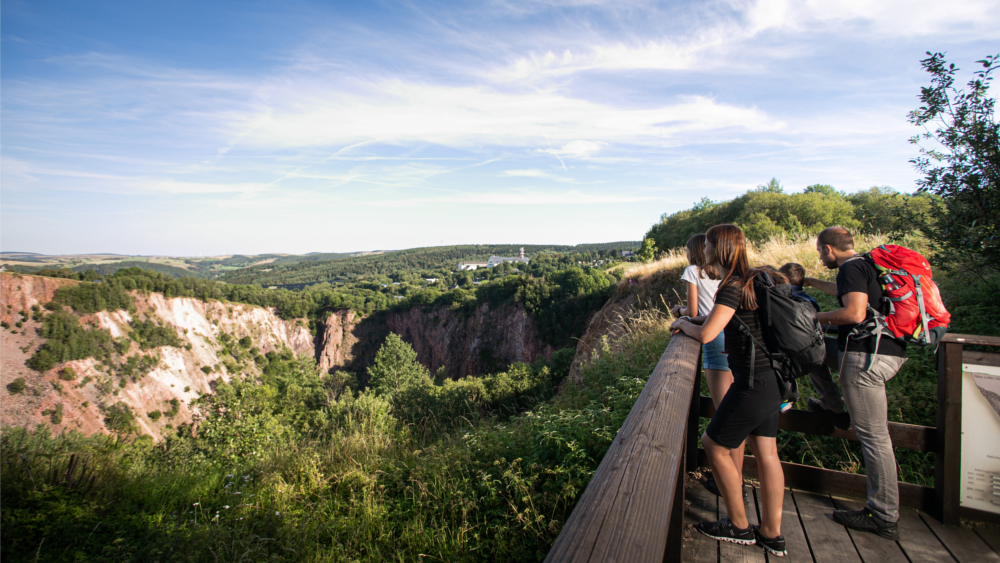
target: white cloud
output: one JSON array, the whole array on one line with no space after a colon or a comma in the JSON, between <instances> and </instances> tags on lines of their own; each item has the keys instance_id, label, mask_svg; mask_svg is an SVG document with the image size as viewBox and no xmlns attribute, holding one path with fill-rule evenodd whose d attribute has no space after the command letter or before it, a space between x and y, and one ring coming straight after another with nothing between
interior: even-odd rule
<instances>
[{"instance_id":1,"label":"white cloud","mask_svg":"<svg viewBox=\"0 0 1000 563\"><path fill-rule=\"evenodd\" d=\"M592 154L599 143L643 140L654 143L683 133L716 129L738 129L755 132L774 131L783 125L758 109L718 103L709 97L689 96L653 108L634 108L606 105L572 97L554 90L509 93L483 87L455 87L390 80L371 84L363 95L324 89L323 95L303 94L296 88L270 92L269 98L275 102L252 113L232 120L231 129L243 136L240 143L271 148L345 145L367 140L376 142L405 144L419 142L455 147L490 145L513 147L534 146L587 140L587 145L567 145L569 152Z\"/></svg>"},{"instance_id":2,"label":"white cloud","mask_svg":"<svg viewBox=\"0 0 1000 563\"><path fill-rule=\"evenodd\" d=\"M505 170L501 175L505 177L518 177L537 178L560 182L570 182L572 179L539 169L521 169L517 170Z\"/></svg>"},{"instance_id":3,"label":"white cloud","mask_svg":"<svg viewBox=\"0 0 1000 563\"><path fill-rule=\"evenodd\" d=\"M1000 36L1000 13L994 0L956 0L945 3L933 0L838 0L757 0L751 3L738 1L733 3L746 10L748 23L753 34L768 29L812 30L819 29L839 29L848 34L855 26L867 26L873 31L894 36L912 36L953 33Z\"/></svg>"},{"instance_id":4,"label":"white cloud","mask_svg":"<svg viewBox=\"0 0 1000 563\"><path fill-rule=\"evenodd\" d=\"M702 14L712 14L711 18L683 15L693 22L683 32L662 34L642 41L625 42L606 39L600 35L583 40L567 35L561 48L519 56L512 63L486 70L483 76L501 83L534 83L587 71L624 71L628 70L697 71L725 67L744 68L747 41L767 31L777 31L786 35L777 39L785 48L765 53L759 44L752 49L760 58L798 56L810 51L793 47L803 43L805 34L811 42L817 33L834 33L845 37L851 35L903 37L939 35L1000 37L1000 11L995 0L958 0L946 3L934 0L721 0L704 4ZM648 10L649 17L667 17L677 14L680 9L673 7L662 15ZM720 5L729 6L728 12L714 9Z\"/></svg>"},{"instance_id":5,"label":"white cloud","mask_svg":"<svg viewBox=\"0 0 1000 563\"><path fill-rule=\"evenodd\" d=\"M597 154L603 147L605 143L581 140L575 140L558 149L542 149L537 152L550 154L559 158L568 158L587 159Z\"/></svg>"}]
</instances>

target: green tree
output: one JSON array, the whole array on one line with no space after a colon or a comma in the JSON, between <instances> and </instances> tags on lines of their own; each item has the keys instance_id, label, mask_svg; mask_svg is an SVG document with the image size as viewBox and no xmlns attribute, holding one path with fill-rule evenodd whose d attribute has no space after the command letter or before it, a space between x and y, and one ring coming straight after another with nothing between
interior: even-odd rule
<instances>
[{"instance_id":1,"label":"green tree","mask_svg":"<svg viewBox=\"0 0 1000 563\"><path fill-rule=\"evenodd\" d=\"M373 365L368 370L370 388L378 394L387 395L430 378L429 370L417 361L417 353L399 335L390 332L388 336L376 354Z\"/></svg>"},{"instance_id":2,"label":"green tree","mask_svg":"<svg viewBox=\"0 0 1000 563\"><path fill-rule=\"evenodd\" d=\"M931 86L921 88L920 98L923 105L909 114L909 122L926 129L933 123L937 128L911 138L911 142L920 148L920 156L910 161L925 176L917 181L920 191L941 195L943 206L932 206L930 212L934 221L924 226L924 230L939 244L963 257L982 276L984 268L1000 271L1000 228L996 219L1000 214L1000 125L994 117L995 98L989 96L989 86L1000 55L989 56L978 62L982 67L967 84L967 90L957 89L954 84L958 68L946 62L943 53L926 53L930 56L920 62L931 77Z\"/></svg>"},{"instance_id":3,"label":"green tree","mask_svg":"<svg viewBox=\"0 0 1000 563\"><path fill-rule=\"evenodd\" d=\"M766 193L771 193L784 194L784 190L777 178L772 177L772 178L768 183L759 185L757 186L756 191Z\"/></svg>"},{"instance_id":4,"label":"green tree","mask_svg":"<svg viewBox=\"0 0 1000 563\"><path fill-rule=\"evenodd\" d=\"M642 245L638 254L640 261L648 263L654 259L657 249L655 241L651 238L648 237L643 239Z\"/></svg>"},{"instance_id":5,"label":"green tree","mask_svg":"<svg viewBox=\"0 0 1000 563\"><path fill-rule=\"evenodd\" d=\"M804 189L804 193L820 193L829 196L842 196L843 194L837 191L833 186L822 184L815 184L808 186Z\"/></svg>"}]
</instances>

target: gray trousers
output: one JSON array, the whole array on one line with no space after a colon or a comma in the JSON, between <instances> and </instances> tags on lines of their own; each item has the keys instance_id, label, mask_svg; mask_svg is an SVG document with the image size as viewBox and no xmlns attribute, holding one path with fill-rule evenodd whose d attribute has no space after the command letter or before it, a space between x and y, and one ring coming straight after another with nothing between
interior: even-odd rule
<instances>
[{"instance_id":1,"label":"gray trousers","mask_svg":"<svg viewBox=\"0 0 1000 563\"><path fill-rule=\"evenodd\" d=\"M893 356L879 355L872 365L873 355L860 352L849 352L845 354L840 378L847 408L851 416L852 424L861 444L867 477L868 500L867 506L875 516L887 522L896 522L899 518L899 502L897 468L888 429L887 402L885 383L893 378L907 359Z\"/></svg>"},{"instance_id":2,"label":"gray trousers","mask_svg":"<svg viewBox=\"0 0 1000 563\"><path fill-rule=\"evenodd\" d=\"M897 522L899 517L899 502L897 468L893 448L888 432L887 399L885 391L885 383L894 377L907 359L893 356L878 355L873 365L874 355L860 352L837 353L836 338L827 338L827 360L825 366L810 374L810 379L820 396L819 400L823 407L835 412L843 412L845 404L850 415L853 428L861 444L867 479L868 498L867 505L872 514L886 522ZM843 368L839 376L843 392L843 399L831 376L830 369L838 369L837 363L830 360L843 358Z\"/></svg>"}]
</instances>

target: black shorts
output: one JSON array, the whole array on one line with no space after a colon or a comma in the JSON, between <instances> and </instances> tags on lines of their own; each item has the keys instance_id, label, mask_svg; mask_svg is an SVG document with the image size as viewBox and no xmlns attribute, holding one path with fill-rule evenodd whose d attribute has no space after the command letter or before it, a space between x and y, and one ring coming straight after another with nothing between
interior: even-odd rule
<instances>
[{"instance_id":1,"label":"black shorts","mask_svg":"<svg viewBox=\"0 0 1000 563\"><path fill-rule=\"evenodd\" d=\"M733 371L734 381L719 405L705 432L714 442L728 448L736 448L751 434L763 437L776 437L778 427L779 411L782 400L780 384L774 371L757 369L754 375L754 384L752 390L748 384L749 376Z\"/></svg>"}]
</instances>

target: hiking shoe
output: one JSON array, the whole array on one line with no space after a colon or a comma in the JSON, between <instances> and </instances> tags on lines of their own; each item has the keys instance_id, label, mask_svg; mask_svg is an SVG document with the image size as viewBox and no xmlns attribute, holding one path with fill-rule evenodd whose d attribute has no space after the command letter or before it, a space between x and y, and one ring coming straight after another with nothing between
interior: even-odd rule
<instances>
[{"instance_id":1,"label":"hiking shoe","mask_svg":"<svg viewBox=\"0 0 1000 563\"><path fill-rule=\"evenodd\" d=\"M771 554L778 557L783 557L787 555L786 544L784 537L781 535L771 538L764 535L760 530L759 526L752 526L755 536L756 544L761 546L765 550Z\"/></svg>"},{"instance_id":2,"label":"hiking shoe","mask_svg":"<svg viewBox=\"0 0 1000 563\"><path fill-rule=\"evenodd\" d=\"M814 398L807 399L807 407L810 412L817 413L821 413L830 416L834 426L846 431L851 428L850 414L846 411L839 413L832 411L823 406L821 402Z\"/></svg>"},{"instance_id":3,"label":"hiking shoe","mask_svg":"<svg viewBox=\"0 0 1000 563\"><path fill-rule=\"evenodd\" d=\"M756 543L754 527L751 525L744 529L736 528L728 517L726 517L718 521L712 522L705 522L695 525L696 530L709 537L718 540L731 542L743 545L753 545Z\"/></svg>"},{"instance_id":4,"label":"hiking shoe","mask_svg":"<svg viewBox=\"0 0 1000 563\"><path fill-rule=\"evenodd\" d=\"M867 507L862 510L856 511L834 511L832 515L834 521L851 529L872 533L884 538L894 541L898 541L900 537L897 523L889 523L873 515Z\"/></svg>"},{"instance_id":5,"label":"hiking shoe","mask_svg":"<svg viewBox=\"0 0 1000 563\"><path fill-rule=\"evenodd\" d=\"M721 493L715 480L714 477L710 477L705 481L703 482L703 486L710 492L715 495L721 497ZM747 487L743 487L743 498L744 504L749 504L749 498L748 491Z\"/></svg>"}]
</instances>

